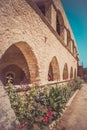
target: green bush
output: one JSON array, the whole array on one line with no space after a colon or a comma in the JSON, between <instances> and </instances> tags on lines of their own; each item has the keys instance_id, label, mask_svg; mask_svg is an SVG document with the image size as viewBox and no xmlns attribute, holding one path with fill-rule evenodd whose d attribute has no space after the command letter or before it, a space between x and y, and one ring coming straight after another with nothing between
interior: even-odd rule
<instances>
[{"instance_id":1,"label":"green bush","mask_svg":"<svg viewBox=\"0 0 87 130\"><path fill-rule=\"evenodd\" d=\"M64 85L57 87L53 88L55 87L50 88L48 87L42 91L38 88L38 90L36 86L34 86L26 92L23 93L25 94L19 95L17 92L17 90L14 85L13 86L11 82L9 82L7 88L6 86L6 90L9 96L12 108L13 108L20 123L19 130L21 127L21 130L33 130L35 123L38 127L38 130L49 130L49 125L54 121L60 117L63 110L64 109L67 102L72 94L72 92L78 88L82 87L81 86L82 81L79 79L75 79L75 80L66 85Z\"/></svg>"},{"instance_id":2,"label":"green bush","mask_svg":"<svg viewBox=\"0 0 87 130\"><path fill-rule=\"evenodd\" d=\"M76 77L78 78L74 79L74 81L77 85L77 88L80 89L82 85L83 81L84 82L80 77Z\"/></svg>"}]
</instances>

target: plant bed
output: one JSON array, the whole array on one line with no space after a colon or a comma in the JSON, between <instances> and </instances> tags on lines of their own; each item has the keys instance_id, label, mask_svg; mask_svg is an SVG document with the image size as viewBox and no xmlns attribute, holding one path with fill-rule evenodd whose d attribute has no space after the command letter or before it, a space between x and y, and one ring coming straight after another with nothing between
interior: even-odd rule
<instances>
[{"instance_id":1,"label":"plant bed","mask_svg":"<svg viewBox=\"0 0 87 130\"><path fill-rule=\"evenodd\" d=\"M53 87L51 88L47 86L43 89L42 89L37 86L32 86L32 88L27 90L22 93L17 93L18 91L14 85L10 82L9 83L7 88L6 86L6 90L8 94L10 99L11 105L20 123L19 130L54 130L60 130L59 125L58 119L60 118L62 113L64 108L65 110L66 104L75 91L79 88L77 88L78 85L80 89L80 85L77 84L77 79L75 83L73 83L74 81L71 82L66 85L60 86L56 86L54 89Z\"/></svg>"}]
</instances>

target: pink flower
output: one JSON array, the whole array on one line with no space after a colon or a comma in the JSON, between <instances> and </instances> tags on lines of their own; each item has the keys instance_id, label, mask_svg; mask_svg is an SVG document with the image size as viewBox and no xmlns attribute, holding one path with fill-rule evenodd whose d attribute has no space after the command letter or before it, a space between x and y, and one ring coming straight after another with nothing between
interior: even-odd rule
<instances>
[{"instance_id":1,"label":"pink flower","mask_svg":"<svg viewBox=\"0 0 87 130\"><path fill-rule=\"evenodd\" d=\"M49 122L49 118L50 117L46 116L42 119L42 122L44 122L48 123Z\"/></svg>"},{"instance_id":2,"label":"pink flower","mask_svg":"<svg viewBox=\"0 0 87 130\"><path fill-rule=\"evenodd\" d=\"M27 123L28 122L24 122L20 124L22 125L19 126L19 130L23 130L23 128Z\"/></svg>"},{"instance_id":3,"label":"pink flower","mask_svg":"<svg viewBox=\"0 0 87 130\"><path fill-rule=\"evenodd\" d=\"M52 110L48 110L47 115L48 117L53 116L53 111Z\"/></svg>"}]
</instances>

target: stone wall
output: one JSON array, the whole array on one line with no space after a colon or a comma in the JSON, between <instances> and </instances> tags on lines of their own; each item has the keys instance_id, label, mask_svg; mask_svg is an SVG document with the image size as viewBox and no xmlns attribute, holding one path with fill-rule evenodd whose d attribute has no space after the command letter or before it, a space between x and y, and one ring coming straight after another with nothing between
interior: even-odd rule
<instances>
[{"instance_id":1,"label":"stone wall","mask_svg":"<svg viewBox=\"0 0 87 130\"><path fill-rule=\"evenodd\" d=\"M18 128L18 120L17 122L16 117L13 110L12 110L9 99L1 83L0 84L0 130L17 130Z\"/></svg>"},{"instance_id":2,"label":"stone wall","mask_svg":"<svg viewBox=\"0 0 87 130\"><path fill-rule=\"evenodd\" d=\"M69 80L70 78L70 68L73 67L73 70L77 69L77 61L76 59L70 51L62 44L61 45L62 42L61 37L58 36L58 34L55 35L50 28L46 25L42 19L25 0L19 1L21 0L15 1L7 2L4 0L7 3L1 2L3 9L1 8L0 26L1 34L0 33L1 39L0 43L1 45L0 49L1 51L1 56L3 55L8 48L14 44L19 49L24 56L28 67L29 67L30 74L32 78L31 77L31 81L35 81L35 77L40 79L41 84L42 83L47 82L48 75L49 65L53 57L56 56L56 57L58 61L60 72L60 80L63 80L63 72L64 64L67 63L68 68ZM11 65L10 59L8 54L8 61ZM19 65L21 68L25 68L28 70L26 67L22 67L23 65L22 63L22 66ZM5 66L7 66L7 60L4 65ZM18 65L20 63L17 62L16 64ZM24 44L26 46L23 48ZM19 43L20 41L20 45Z\"/></svg>"},{"instance_id":3,"label":"stone wall","mask_svg":"<svg viewBox=\"0 0 87 130\"><path fill-rule=\"evenodd\" d=\"M52 26L34 3L32 3L32 0L0 0L0 79L1 81L3 76L2 76L4 71L4 76L8 73L7 71L15 73L16 77L18 76L19 79L20 75L16 75L22 72L25 74L27 80L29 80L28 84L29 83L39 82L39 84L45 84L50 82L48 79L48 74L50 66L52 66L54 77L54 81L51 82L59 81L69 80L74 77L77 73L77 61L75 53L72 52L66 47L67 43L67 29L69 29L71 33L71 38L73 39L76 50L76 44L70 28L68 23L64 22L67 28L65 31L63 40L61 36L59 36L55 29L56 28L55 24L55 20L53 23L52 21ZM5 92L4 87L0 86L0 104L1 102L0 109L0 129L7 130L14 130L14 128L10 128L16 126L15 124L15 120L16 118L14 113L10 105L9 99ZM63 13L64 21L67 21L65 17L64 11L60 13ZM73 76L71 76L70 75L71 67L73 71ZM51 7L56 16L55 10L53 8L54 6ZM67 73L66 71L65 64L67 67ZM60 5L61 10L64 9ZM18 71L16 69L20 68ZM65 71L66 75L64 73ZM52 17L53 19L53 14Z\"/></svg>"}]
</instances>

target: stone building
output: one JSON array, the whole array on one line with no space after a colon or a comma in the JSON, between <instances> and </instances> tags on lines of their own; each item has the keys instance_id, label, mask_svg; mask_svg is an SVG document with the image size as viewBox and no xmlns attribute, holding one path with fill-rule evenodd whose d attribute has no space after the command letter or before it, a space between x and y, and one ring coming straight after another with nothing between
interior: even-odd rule
<instances>
[{"instance_id":1,"label":"stone building","mask_svg":"<svg viewBox=\"0 0 87 130\"><path fill-rule=\"evenodd\" d=\"M87 81L87 68L85 68L81 65L79 65L78 68L78 76L84 80L86 83Z\"/></svg>"},{"instance_id":2,"label":"stone building","mask_svg":"<svg viewBox=\"0 0 87 130\"><path fill-rule=\"evenodd\" d=\"M43 84L48 84L46 83L65 81L75 78L77 76L78 54L77 46L71 29L66 16L60 0L0 0L0 74L1 86L6 85L7 79L6 77L10 75L13 79L13 83L16 85L20 85L22 81L22 83L32 84L38 82L36 83ZM8 130L10 130L11 124L15 119L15 115L12 110L9 104L8 98L5 93L4 91L4 87L0 87L0 99L1 103L0 108L0 115L2 114L1 111L5 111L3 116L0 116L0 129L3 125L4 130L10 129ZM4 121L5 123L7 119L7 122L8 120L6 128L4 123ZM9 113L6 117L5 113ZM6 102L5 100L7 100L7 104ZM13 130L12 127L11 130ZM2 104L3 101L3 106ZM9 112L8 111L9 108Z\"/></svg>"},{"instance_id":3,"label":"stone building","mask_svg":"<svg viewBox=\"0 0 87 130\"><path fill-rule=\"evenodd\" d=\"M84 74L85 70L84 72L85 68L84 69L82 65L79 65L78 68L78 74L77 74L80 78L84 79Z\"/></svg>"}]
</instances>

